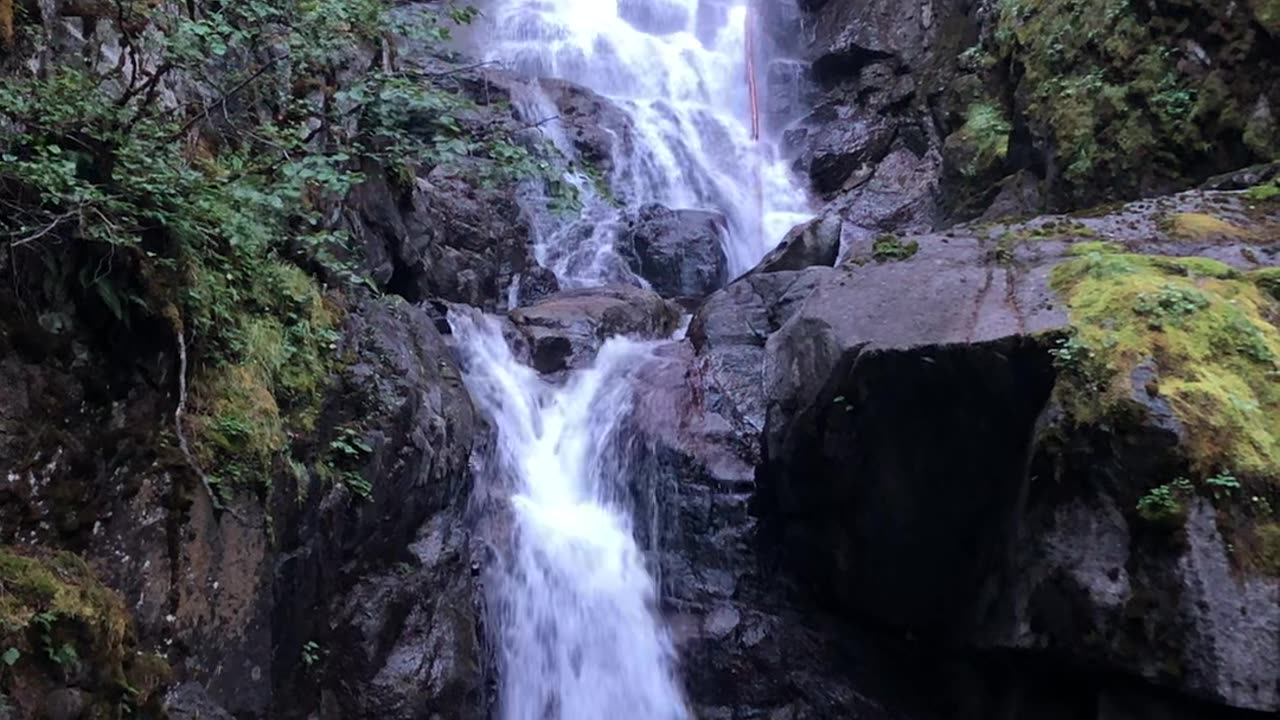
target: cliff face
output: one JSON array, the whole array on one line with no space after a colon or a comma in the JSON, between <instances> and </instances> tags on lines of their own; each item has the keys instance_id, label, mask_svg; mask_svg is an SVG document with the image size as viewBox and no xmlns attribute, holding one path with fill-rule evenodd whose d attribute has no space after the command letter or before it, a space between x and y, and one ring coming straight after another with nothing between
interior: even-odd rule
<instances>
[{"instance_id":1,"label":"cliff face","mask_svg":"<svg viewBox=\"0 0 1280 720\"><path fill-rule=\"evenodd\" d=\"M482 588L505 532L504 502L474 482L491 452L491 434L465 391L441 321L450 302L509 313L509 339L533 366L552 377L585 364L608 334L667 337L690 308L689 339L669 345L637 381L639 405L628 429L640 472L633 499L680 655L689 700L705 718L1247 717L1280 711L1280 293L1275 166L1276 144L1278 13L1268 2L767 2L756 7L768 53L766 119L819 199L818 219L793 232L756 270L725 285L720 216L657 206L628 208L624 261L654 287L559 291L554 275L534 261L533 236L576 213L558 173L571 166L609 185L614 144L639 141L619 109L582 87L544 80L570 146L551 153L516 100L525 81L438 50L444 19L426 4L398 5L392 25L366 25L381 3L289 4L260 17L218 4L1 2L0 201L7 207L0 302L0 717L491 717L496 667ZM1206 183L1208 189L1121 203Z\"/></svg>"}]
</instances>

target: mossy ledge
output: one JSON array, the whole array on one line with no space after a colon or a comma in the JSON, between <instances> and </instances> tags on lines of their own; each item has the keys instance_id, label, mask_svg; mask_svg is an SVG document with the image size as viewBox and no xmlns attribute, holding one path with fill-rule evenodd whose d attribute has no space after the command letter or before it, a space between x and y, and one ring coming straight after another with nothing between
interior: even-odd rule
<instances>
[{"instance_id":1,"label":"mossy ledge","mask_svg":"<svg viewBox=\"0 0 1280 720\"><path fill-rule=\"evenodd\" d=\"M1107 242L1080 245L1074 257L1054 268L1050 283L1068 304L1072 333L1055 351L1063 379L1056 392L1059 402L1075 424L1120 426L1156 405L1169 408L1178 425L1179 446L1189 474L1198 481L1228 472L1239 478L1242 488L1229 494L1218 493L1214 503L1231 517L1225 524L1243 564L1270 574L1280 575L1271 533L1280 504L1280 327L1280 303L1272 286L1278 277L1273 269L1247 274L1206 258L1126 254Z\"/></svg>"},{"instance_id":2,"label":"mossy ledge","mask_svg":"<svg viewBox=\"0 0 1280 720\"><path fill-rule=\"evenodd\" d=\"M122 599L100 582L84 559L67 552L0 546L0 696L26 716L37 717L52 692L70 691L86 702L85 718L116 718L134 714L153 715L160 692L171 677L168 664L161 656L137 651L129 615Z\"/></svg>"}]
</instances>

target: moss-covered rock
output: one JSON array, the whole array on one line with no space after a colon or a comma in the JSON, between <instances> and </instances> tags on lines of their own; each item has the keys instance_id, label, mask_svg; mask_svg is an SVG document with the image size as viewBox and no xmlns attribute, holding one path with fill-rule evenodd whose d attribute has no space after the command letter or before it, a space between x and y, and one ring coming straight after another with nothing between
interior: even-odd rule
<instances>
[{"instance_id":1,"label":"moss-covered rock","mask_svg":"<svg viewBox=\"0 0 1280 720\"><path fill-rule=\"evenodd\" d=\"M1159 381L1143 390L1167 400L1184 430L1184 444L1194 468L1207 475L1225 467L1258 478L1280 483L1280 331L1272 320L1280 314L1276 300L1234 269L1212 260L1095 252L1060 264L1053 272L1053 285L1067 299L1077 340L1108 372L1101 396L1080 397L1071 405L1085 418L1129 402L1134 391L1131 378L1139 365L1153 362Z\"/></svg>"},{"instance_id":2,"label":"moss-covered rock","mask_svg":"<svg viewBox=\"0 0 1280 720\"><path fill-rule=\"evenodd\" d=\"M1193 0L999 0L987 18L982 51L1001 60L991 66L997 74L1009 68L1009 83L1012 115L1024 119L1039 154L1046 159L1057 205L1076 206L1118 194L1131 196L1186 185L1209 174L1273 158L1280 149L1274 114L1280 95L1273 41L1250 20L1273 27L1277 13L1271 0L1254 0L1253 18L1229 5Z\"/></svg>"},{"instance_id":3,"label":"moss-covered rock","mask_svg":"<svg viewBox=\"0 0 1280 720\"><path fill-rule=\"evenodd\" d=\"M171 677L167 662L158 655L139 652L134 643L131 622L121 597L101 584L85 561L72 553L0 546L0 697L9 696L25 716L37 716L47 703L68 700L61 688L78 687L76 702L85 702L87 718L115 718L141 711L144 716L154 713L158 693Z\"/></svg>"}]
</instances>

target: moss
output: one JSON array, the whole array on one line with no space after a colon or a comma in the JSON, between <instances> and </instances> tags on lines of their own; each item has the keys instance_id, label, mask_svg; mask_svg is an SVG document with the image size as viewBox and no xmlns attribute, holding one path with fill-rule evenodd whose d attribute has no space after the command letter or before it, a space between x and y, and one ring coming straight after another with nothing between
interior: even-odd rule
<instances>
[{"instance_id":1,"label":"moss","mask_svg":"<svg viewBox=\"0 0 1280 720\"><path fill-rule=\"evenodd\" d=\"M960 169L962 173L971 177L981 175L986 170L1004 161L1007 156L1011 126L1001 109L992 103L978 102L969 106L964 125L959 129L957 140L969 149L967 160Z\"/></svg>"},{"instance_id":2,"label":"moss","mask_svg":"<svg viewBox=\"0 0 1280 720\"><path fill-rule=\"evenodd\" d=\"M1257 21L1273 35L1280 35L1280 0L1249 0L1249 4Z\"/></svg>"},{"instance_id":3,"label":"moss","mask_svg":"<svg viewBox=\"0 0 1280 720\"><path fill-rule=\"evenodd\" d=\"M1258 549L1256 558L1259 570L1271 576L1280 577L1280 522L1269 522L1260 525L1254 529L1254 534L1257 539Z\"/></svg>"},{"instance_id":4,"label":"moss","mask_svg":"<svg viewBox=\"0 0 1280 720\"><path fill-rule=\"evenodd\" d=\"M1271 182L1259 184L1246 190L1243 194L1246 199L1253 202L1262 203L1269 203L1280 199L1280 179Z\"/></svg>"},{"instance_id":5,"label":"moss","mask_svg":"<svg viewBox=\"0 0 1280 720\"><path fill-rule=\"evenodd\" d=\"M1052 285L1067 300L1076 340L1106 371L1096 392L1067 392L1064 403L1079 421L1094 422L1106 415L1133 412L1130 375L1139 364L1154 362L1159 374L1158 394L1167 400L1185 430L1184 449L1192 469L1206 476L1226 466L1247 477L1280 484L1280 332L1270 319L1280 316L1280 307L1261 287L1223 264L1201 258L1180 258L1106 253L1094 253L1062 263L1053 271Z\"/></svg>"},{"instance_id":6,"label":"moss","mask_svg":"<svg viewBox=\"0 0 1280 720\"><path fill-rule=\"evenodd\" d=\"M1139 14L1136 3L1113 0L999 0L994 32L989 40L993 50L1019 74L1019 107L1034 134L1052 149L1074 202L1097 201L1100 189L1131 195L1164 178L1179 181L1199 175L1212 160L1218 140L1228 130L1241 137L1249 117L1246 106L1257 98L1234 95L1235 85L1212 73L1191 76L1180 68L1177 47L1187 25L1156 22Z\"/></svg>"},{"instance_id":7,"label":"moss","mask_svg":"<svg viewBox=\"0 0 1280 720\"><path fill-rule=\"evenodd\" d=\"M95 717L118 717L125 706L138 707L157 695L170 678L167 662L159 656L137 653L133 646L133 636L125 605L118 595L100 583L84 560L70 553L0 546L0 652L12 652L16 660L8 671L0 674L0 695L15 683L29 690L37 687L42 692L61 686L64 675L75 672L81 688L93 695L91 714Z\"/></svg>"},{"instance_id":8,"label":"moss","mask_svg":"<svg viewBox=\"0 0 1280 720\"><path fill-rule=\"evenodd\" d=\"M872 256L878 262L902 261L910 258L918 252L919 248L918 241L914 240L904 242L896 236L891 234L885 234L876 238L873 243Z\"/></svg>"},{"instance_id":9,"label":"moss","mask_svg":"<svg viewBox=\"0 0 1280 720\"><path fill-rule=\"evenodd\" d=\"M1086 256L1096 254L1116 254L1124 252L1124 246L1118 243L1105 241L1085 241L1087 242L1076 243L1071 246L1069 253L1075 256Z\"/></svg>"},{"instance_id":10,"label":"moss","mask_svg":"<svg viewBox=\"0 0 1280 720\"><path fill-rule=\"evenodd\" d=\"M252 301L230 307L227 360L217 361L202 369L192 382L191 417L197 459L213 479L229 483L233 488L266 488L276 464L285 455L290 435L313 431L324 389L335 363L336 328L342 317L337 301L324 297L315 281L298 267L270 261L262 272Z\"/></svg>"},{"instance_id":11,"label":"moss","mask_svg":"<svg viewBox=\"0 0 1280 720\"><path fill-rule=\"evenodd\" d=\"M1234 238L1239 239L1252 237L1252 233L1244 228L1207 213L1182 212L1163 217L1160 223L1161 227L1172 235L1186 239L1201 240L1219 238Z\"/></svg>"}]
</instances>

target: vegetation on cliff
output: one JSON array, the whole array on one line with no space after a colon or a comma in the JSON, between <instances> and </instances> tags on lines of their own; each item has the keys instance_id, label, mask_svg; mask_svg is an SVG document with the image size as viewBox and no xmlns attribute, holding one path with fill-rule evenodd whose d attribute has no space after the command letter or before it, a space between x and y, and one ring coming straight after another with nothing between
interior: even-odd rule
<instances>
[{"instance_id":1,"label":"vegetation on cliff","mask_svg":"<svg viewBox=\"0 0 1280 720\"><path fill-rule=\"evenodd\" d=\"M116 23L121 34L121 63L98 64L65 58L34 73L18 68L0 80L0 207L0 229L12 291L4 299L17 323L52 313L94 319L99 333L121 347L140 335L167 334L189 388L184 407L192 461L204 469L207 482L263 491L286 457L290 437L311 430L332 364L345 291L361 283L341 222L341 199L372 169L406 181L418 172L452 167L479 182L501 182L540 171L538 161L504 131L463 122L473 103L436 75L395 63L392 36L429 45L447 37L449 25L468 22L475 11L463 8L406 16L382 0L293 0L283 3L119 3L86 20ZM19 5L8 52L12 57L51 43L40 23Z\"/></svg>"},{"instance_id":2,"label":"vegetation on cliff","mask_svg":"<svg viewBox=\"0 0 1280 720\"><path fill-rule=\"evenodd\" d=\"M7 696L48 704L59 697L48 695L68 678L76 678L82 696L74 700L87 706L86 717L115 718L130 715L158 699L152 695L170 674L163 658L136 651L127 609L119 596L102 585L84 561L71 553L11 549L0 546L0 702Z\"/></svg>"},{"instance_id":3,"label":"vegetation on cliff","mask_svg":"<svg viewBox=\"0 0 1280 720\"><path fill-rule=\"evenodd\" d=\"M1221 507L1233 506L1251 529L1237 546L1268 571L1280 573L1280 566L1269 566L1268 538L1280 501L1280 304L1270 292L1274 269L1247 275L1217 261L1203 258L1128 254L1112 243L1086 243L1075 247L1077 256L1055 267L1051 282L1067 302L1074 332L1054 352L1068 382L1060 387L1058 397L1076 423L1125 425L1128 418L1139 419L1161 407L1171 413L1189 474L1198 481L1171 478L1168 484L1152 489L1139 505L1142 516L1155 520L1177 518L1182 497L1198 489L1213 495ZM1204 223L1187 221L1192 228Z\"/></svg>"},{"instance_id":4,"label":"vegetation on cliff","mask_svg":"<svg viewBox=\"0 0 1280 720\"><path fill-rule=\"evenodd\" d=\"M982 77L987 87L1006 86L971 108L959 133L974 135L974 116L999 118L1004 113L1024 122L1060 202L1076 206L1098 201L1103 187L1111 197L1155 192L1189 184L1209 172L1219 172L1280 156L1280 127L1276 120L1275 56L1268 49L1275 41L1274 3L1257 0L1246 10L1215 3L1180 1L1159 4L1147 0L999 0L987 20L982 43L964 56L961 63ZM985 123L984 143L990 148L1009 140L1012 126ZM995 108L990 98L1003 98L1004 109ZM977 56L982 62L963 62Z\"/></svg>"}]
</instances>

